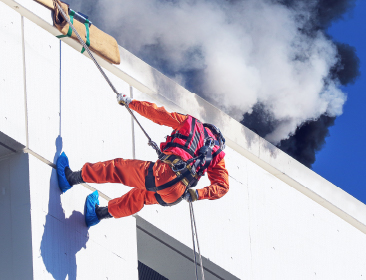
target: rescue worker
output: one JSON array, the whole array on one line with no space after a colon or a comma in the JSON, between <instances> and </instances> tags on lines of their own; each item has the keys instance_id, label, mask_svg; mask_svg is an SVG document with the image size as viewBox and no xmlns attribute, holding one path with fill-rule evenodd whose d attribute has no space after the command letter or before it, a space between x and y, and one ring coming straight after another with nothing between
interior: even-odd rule
<instances>
[{"instance_id":1,"label":"rescue worker","mask_svg":"<svg viewBox=\"0 0 366 280\"><path fill-rule=\"evenodd\" d=\"M67 156L63 152L57 161L57 169L59 186L64 193L74 185L82 183L120 183L133 189L121 197L110 200L107 207L99 207L98 192L96 191L87 197L85 208L86 222L88 226L96 225L100 220L113 217L118 218L129 216L141 210L145 205L160 204L164 206L172 206L184 199L192 202L205 199L214 200L223 196L229 191L228 172L225 167L224 154L225 141L219 129L209 124L203 124L192 116L167 112L163 106L158 108L156 104L144 101L132 100L126 95L118 94L117 99L118 103L127 106L141 115L160 125L170 126L173 130L172 134L167 137L166 141L160 144L161 154L156 162L126 159L119 158L103 162L85 164L80 171L74 172L70 169ZM192 189L206 172L211 185L200 189Z\"/></svg>"}]
</instances>

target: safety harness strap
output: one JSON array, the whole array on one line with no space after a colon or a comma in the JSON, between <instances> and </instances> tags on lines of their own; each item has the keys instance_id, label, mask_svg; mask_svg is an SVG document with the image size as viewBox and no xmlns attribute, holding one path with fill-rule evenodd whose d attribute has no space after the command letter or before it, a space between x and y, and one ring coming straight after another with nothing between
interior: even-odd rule
<instances>
[{"instance_id":1,"label":"safety harness strap","mask_svg":"<svg viewBox=\"0 0 366 280\"><path fill-rule=\"evenodd\" d=\"M212 154L212 158L215 158L222 150L219 148L216 152Z\"/></svg>"},{"instance_id":2,"label":"safety harness strap","mask_svg":"<svg viewBox=\"0 0 366 280\"><path fill-rule=\"evenodd\" d=\"M206 154L205 164L202 166L202 170L206 170L210 164L213 158L212 149L210 148L212 147L208 148L208 150ZM204 131L205 139L209 138L209 135L205 128L204 127Z\"/></svg>"},{"instance_id":3,"label":"safety harness strap","mask_svg":"<svg viewBox=\"0 0 366 280\"><path fill-rule=\"evenodd\" d=\"M155 163L156 162L150 162L149 168L148 169L148 173L146 177L145 178L145 187L148 191L152 191L156 192L157 190L157 188L155 186L155 178L153 174L153 167Z\"/></svg>"},{"instance_id":4,"label":"safety harness strap","mask_svg":"<svg viewBox=\"0 0 366 280\"><path fill-rule=\"evenodd\" d=\"M201 136L201 135L198 131L198 129L195 133L195 134L191 142L191 144L189 148L194 154L197 149L197 147L199 143Z\"/></svg>"},{"instance_id":5,"label":"safety harness strap","mask_svg":"<svg viewBox=\"0 0 366 280\"><path fill-rule=\"evenodd\" d=\"M89 48L90 44L89 31L89 23L90 23L88 19L85 19L84 26L85 24L86 30L86 44ZM84 46L81 51L81 53L84 53L85 49Z\"/></svg>"},{"instance_id":6,"label":"safety harness strap","mask_svg":"<svg viewBox=\"0 0 366 280\"><path fill-rule=\"evenodd\" d=\"M197 177L194 177L191 173L190 169L186 168L181 171L175 172L177 176L176 178L156 188L155 182L155 178L153 174L153 167L156 162L150 162L148 169L148 173L145 179L145 186L146 190L155 192L155 196L159 204L163 206L172 206L178 204L182 199L182 197L178 198L175 202L171 203L167 203L163 201L161 197L157 192L163 190L172 186L180 182L182 182L186 187L187 192L188 187L192 187L196 185L198 181ZM159 157L160 160L170 165L170 167L179 160L181 160L180 158L174 155L167 155L163 154L163 155Z\"/></svg>"},{"instance_id":7,"label":"safety harness strap","mask_svg":"<svg viewBox=\"0 0 366 280\"><path fill-rule=\"evenodd\" d=\"M190 133L187 140L185 144L185 148L188 148L188 146L190 143L192 139L194 130L195 128L196 119L194 118L192 118L191 129Z\"/></svg>"},{"instance_id":8,"label":"safety harness strap","mask_svg":"<svg viewBox=\"0 0 366 280\"><path fill-rule=\"evenodd\" d=\"M155 195L155 197L160 205L165 206L169 206L168 203L164 202L161 197L158 193L153 194Z\"/></svg>"},{"instance_id":9,"label":"safety harness strap","mask_svg":"<svg viewBox=\"0 0 366 280\"><path fill-rule=\"evenodd\" d=\"M188 138L188 136L182 134L177 132L177 133L172 134L171 136L174 138L184 139L187 140Z\"/></svg>"},{"instance_id":10,"label":"safety harness strap","mask_svg":"<svg viewBox=\"0 0 366 280\"><path fill-rule=\"evenodd\" d=\"M71 37L72 33L72 28L70 24L68 32L66 35L61 35L55 36L58 38ZM70 9L70 14L69 12L70 19L70 21L73 25L74 14L75 16L75 11L74 11Z\"/></svg>"},{"instance_id":11,"label":"safety harness strap","mask_svg":"<svg viewBox=\"0 0 366 280\"><path fill-rule=\"evenodd\" d=\"M145 178L145 188L149 191L153 191L155 192L163 190L172 186L181 181L185 178L189 183L190 181L195 178L190 174L190 172L188 169L182 174L174 179L158 187L156 187L155 182L155 178L153 174L153 165L156 163L151 162L149 167L147 176Z\"/></svg>"},{"instance_id":12,"label":"safety harness strap","mask_svg":"<svg viewBox=\"0 0 366 280\"><path fill-rule=\"evenodd\" d=\"M182 145L177 143L170 142L168 143L167 144L164 149L165 150L171 147L176 147L180 148L189 154L193 157L195 156L193 151L192 151L186 147ZM188 142L189 141L185 142L188 143Z\"/></svg>"},{"instance_id":13,"label":"safety harness strap","mask_svg":"<svg viewBox=\"0 0 366 280\"><path fill-rule=\"evenodd\" d=\"M181 202L183 199L182 197L178 198L175 202L171 203L167 203L162 200L161 196L157 193L155 193L155 197L160 205L165 206L173 206Z\"/></svg>"}]
</instances>

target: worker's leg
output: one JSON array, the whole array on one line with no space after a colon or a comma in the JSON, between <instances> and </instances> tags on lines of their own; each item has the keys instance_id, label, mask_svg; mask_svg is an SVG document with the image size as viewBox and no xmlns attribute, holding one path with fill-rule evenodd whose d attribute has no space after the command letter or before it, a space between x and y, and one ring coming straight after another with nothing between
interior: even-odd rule
<instances>
[{"instance_id":1,"label":"worker's leg","mask_svg":"<svg viewBox=\"0 0 366 280\"><path fill-rule=\"evenodd\" d=\"M145 189L145 178L147 174L150 162L138 160L127 160L120 158L112 160L90 164L92 163L87 163L83 166L81 175L84 181L88 183L121 183L126 186L138 188Z\"/></svg>"},{"instance_id":2,"label":"worker's leg","mask_svg":"<svg viewBox=\"0 0 366 280\"><path fill-rule=\"evenodd\" d=\"M149 191L143 189L133 188L133 189L121 197L110 200L108 204L108 211L113 217L118 218L129 216L138 212L142 209L144 205L158 204L158 203L154 195L156 193Z\"/></svg>"},{"instance_id":3,"label":"worker's leg","mask_svg":"<svg viewBox=\"0 0 366 280\"><path fill-rule=\"evenodd\" d=\"M108 211L113 217L118 218L128 216L138 212L142 209L144 205L154 204L158 203L154 195L154 192L147 191L145 187L145 180L150 162L138 160L127 160L119 158L117 159L104 162L99 162L94 164L86 163L82 169L82 176L84 181L90 183L122 183L122 184L133 188L132 190L121 197L109 201L108 206Z\"/></svg>"},{"instance_id":4,"label":"worker's leg","mask_svg":"<svg viewBox=\"0 0 366 280\"><path fill-rule=\"evenodd\" d=\"M98 206L98 196L99 198L98 190L89 195L86 200L84 209L86 225L89 227L97 224L103 219L112 217L119 218L131 215L139 211L143 208L144 204L156 204L157 202L153 192L148 191L136 188L133 188L131 191L119 198L114 199L109 201L108 207L102 207Z\"/></svg>"}]
</instances>

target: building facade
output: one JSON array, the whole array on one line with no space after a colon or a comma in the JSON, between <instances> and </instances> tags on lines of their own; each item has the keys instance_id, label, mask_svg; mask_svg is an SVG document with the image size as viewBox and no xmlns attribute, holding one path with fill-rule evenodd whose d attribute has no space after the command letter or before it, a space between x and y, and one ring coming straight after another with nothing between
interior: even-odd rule
<instances>
[{"instance_id":1,"label":"building facade","mask_svg":"<svg viewBox=\"0 0 366 280\"><path fill-rule=\"evenodd\" d=\"M127 111L116 103L115 95L86 53L80 54L81 45L70 38L56 38L60 33L53 25L51 11L37 2L29 0L0 0L0 207L0 279L139 279L139 268L141 277L161 277L141 274L146 267L168 279L195 279L188 203L183 202L174 207L146 206L134 217L106 220L89 229L84 225L83 209L86 196L96 189L101 192L100 204L106 206L108 199L120 196L129 191L128 187L116 184L79 185L62 194L58 187L55 163L62 150L69 156L71 169L80 169L85 162L97 162L119 157L156 161L156 153L147 144L147 140ZM205 275L206 279L366 279L366 206L278 149L198 96L186 90L119 46L121 65L113 65L97 57L116 89L137 99L154 102L168 110L189 114L220 127L227 140L226 163L230 178L230 191L220 200L195 202L194 206ZM136 116L155 142L162 141L171 130ZM199 187L207 186L209 182L206 176L199 182Z\"/></svg>"}]
</instances>

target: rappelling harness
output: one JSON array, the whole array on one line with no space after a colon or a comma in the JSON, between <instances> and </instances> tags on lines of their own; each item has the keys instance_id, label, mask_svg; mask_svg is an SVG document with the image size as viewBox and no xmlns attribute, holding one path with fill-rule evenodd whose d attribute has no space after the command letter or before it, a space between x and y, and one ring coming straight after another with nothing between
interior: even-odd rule
<instances>
[{"instance_id":1,"label":"rappelling harness","mask_svg":"<svg viewBox=\"0 0 366 280\"><path fill-rule=\"evenodd\" d=\"M149 167L147 176L145 178L145 186L147 190L155 192L155 197L160 205L165 206L172 206L181 202L188 189L196 186L199 180L204 174L214 158L220 154L225 144L225 140L218 128L210 124L203 124L198 120L190 116L187 117L191 119L191 127L188 135L182 135L179 130L173 131L172 135L166 137L171 140L161 145L163 151L175 148L183 150L183 155L191 157L187 160L184 160L179 156L162 152L158 155L159 160L169 165L177 177L174 179L158 187L155 184L155 178L153 174L153 167L155 163L151 162ZM180 181L186 188L182 196L172 203L168 203L164 202L158 192L179 183ZM203 135L195 129L196 124L199 124L203 130ZM200 141L203 141L204 145L198 149L198 145ZM173 141L178 138L181 139L179 144ZM212 136L209 135L207 128L209 128ZM216 145L216 151L213 150ZM203 140L199 138L203 136Z\"/></svg>"}]
</instances>

